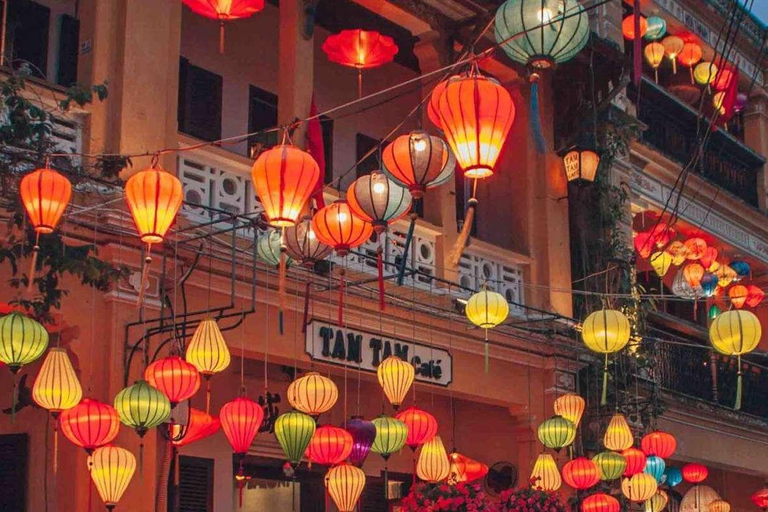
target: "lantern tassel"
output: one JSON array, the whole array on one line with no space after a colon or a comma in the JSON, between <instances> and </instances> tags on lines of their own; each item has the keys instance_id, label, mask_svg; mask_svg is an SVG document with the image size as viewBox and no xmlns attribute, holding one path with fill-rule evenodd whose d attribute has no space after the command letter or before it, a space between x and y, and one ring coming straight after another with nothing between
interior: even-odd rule
<instances>
[{"instance_id":1,"label":"lantern tassel","mask_svg":"<svg viewBox=\"0 0 768 512\"><path fill-rule=\"evenodd\" d=\"M530 77L531 88L530 95L530 124L537 152L541 154L546 153L546 140L543 134L538 91L538 83L540 76L536 73L532 73Z\"/></svg>"},{"instance_id":2,"label":"lantern tassel","mask_svg":"<svg viewBox=\"0 0 768 512\"><path fill-rule=\"evenodd\" d=\"M56 478L58 466L58 420L59 414L53 414L54 422L54 428L53 451L53 467L54 483Z\"/></svg>"},{"instance_id":3,"label":"lantern tassel","mask_svg":"<svg viewBox=\"0 0 768 512\"><path fill-rule=\"evenodd\" d=\"M145 291L147 284L150 265L152 261L149 251L150 248L149 245L147 249L148 253L144 260L142 269L141 278L138 297L137 302L137 307L141 307L144 301Z\"/></svg>"},{"instance_id":4,"label":"lantern tassel","mask_svg":"<svg viewBox=\"0 0 768 512\"><path fill-rule=\"evenodd\" d=\"M144 445L143 436L140 437L139 454L138 467L140 476L143 476L143 463Z\"/></svg>"},{"instance_id":5,"label":"lantern tassel","mask_svg":"<svg viewBox=\"0 0 768 512\"><path fill-rule=\"evenodd\" d=\"M34 284L36 273L36 269L37 263L40 247L36 240L36 242L33 248L32 258L30 263L28 283L27 284L27 294L31 294L33 292Z\"/></svg>"},{"instance_id":6,"label":"lantern tassel","mask_svg":"<svg viewBox=\"0 0 768 512\"><path fill-rule=\"evenodd\" d=\"M219 33L219 54L224 54L225 46L225 25L223 19L221 22L220 20Z\"/></svg>"},{"instance_id":7,"label":"lantern tassel","mask_svg":"<svg viewBox=\"0 0 768 512\"><path fill-rule=\"evenodd\" d=\"M11 405L11 424L13 425L15 422L16 405L18 400L18 394L17 373L13 372L12 404Z\"/></svg>"},{"instance_id":8,"label":"lantern tassel","mask_svg":"<svg viewBox=\"0 0 768 512\"><path fill-rule=\"evenodd\" d=\"M605 354L604 370L603 375L602 391L601 398L601 405L603 406L607 404L607 398L608 376L608 354Z\"/></svg>"},{"instance_id":9,"label":"lantern tassel","mask_svg":"<svg viewBox=\"0 0 768 512\"><path fill-rule=\"evenodd\" d=\"M383 274L383 257L382 255L383 251L380 245L377 250L377 269L378 285L379 303L379 307L380 311L385 311L385 290Z\"/></svg>"},{"instance_id":10,"label":"lantern tassel","mask_svg":"<svg viewBox=\"0 0 768 512\"><path fill-rule=\"evenodd\" d=\"M738 368L737 379L736 396L734 410L740 410L742 403L742 372L741 357L739 354L738 359Z\"/></svg>"},{"instance_id":11,"label":"lantern tassel","mask_svg":"<svg viewBox=\"0 0 768 512\"><path fill-rule=\"evenodd\" d=\"M451 258L452 267L458 267L460 261L469 238L474 220L475 211L477 207L478 202L476 198L473 197L468 200L468 208L461 231L454 246Z\"/></svg>"},{"instance_id":12,"label":"lantern tassel","mask_svg":"<svg viewBox=\"0 0 768 512\"><path fill-rule=\"evenodd\" d=\"M280 307L279 316L280 314L279 329L280 333L282 336L284 332L283 325L283 320L286 303L286 291L285 287L287 264L287 256L285 252L281 250L279 265L279 295Z\"/></svg>"},{"instance_id":13,"label":"lantern tassel","mask_svg":"<svg viewBox=\"0 0 768 512\"><path fill-rule=\"evenodd\" d=\"M344 298L344 276L345 272L343 268L340 271L339 297L338 312L338 325L343 328L344 327L343 320Z\"/></svg>"},{"instance_id":14,"label":"lantern tassel","mask_svg":"<svg viewBox=\"0 0 768 512\"><path fill-rule=\"evenodd\" d=\"M670 60L672 60L673 74L676 74L677 72L677 64L676 57L674 57Z\"/></svg>"},{"instance_id":15,"label":"lantern tassel","mask_svg":"<svg viewBox=\"0 0 768 512\"><path fill-rule=\"evenodd\" d=\"M88 488L87 509L88 512L92 512L92 496L93 480L91 474L90 476L91 468L92 464L89 464L88 467L89 474L88 478L89 482Z\"/></svg>"},{"instance_id":16,"label":"lantern tassel","mask_svg":"<svg viewBox=\"0 0 768 512\"><path fill-rule=\"evenodd\" d=\"M206 383L206 413L210 415L210 402L211 390L210 375L205 375Z\"/></svg>"},{"instance_id":17,"label":"lantern tassel","mask_svg":"<svg viewBox=\"0 0 768 512\"><path fill-rule=\"evenodd\" d=\"M245 479L244 471L243 466L242 460L241 458L238 474L240 478L238 483L239 491L239 508L243 508L243 490Z\"/></svg>"},{"instance_id":18,"label":"lantern tassel","mask_svg":"<svg viewBox=\"0 0 768 512\"><path fill-rule=\"evenodd\" d=\"M407 266L408 255L410 251L410 247L415 229L415 224L418 217L415 213L411 213L411 222L406 237L403 250L403 255L398 270L397 285L402 286L404 279L406 266Z\"/></svg>"},{"instance_id":19,"label":"lantern tassel","mask_svg":"<svg viewBox=\"0 0 768 512\"><path fill-rule=\"evenodd\" d=\"M690 67L691 84L694 85L695 85L695 81L693 67Z\"/></svg>"},{"instance_id":20,"label":"lantern tassel","mask_svg":"<svg viewBox=\"0 0 768 512\"><path fill-rule=\"evenodd\" d=\"M302 333L306 333L306 328L308 324L309 306L310 302L311 288L312 283L311 278L307 282L305 288L304 301L303 318L302 329Z\"/></svg>"},{"instance_id":21,"label":"lantern tassel","mask_svg":"<svg viewBox=\"0 0 768 512\"><path fill-rule=\"evenodd\" d=\"M489 373L489 367L490 349L488 337L488 330L486 327L485 332L484 355L484 370L486 374Z\"/></svg>"},{"instance_id":22,"label":"lantern tassel","mask_svg":"<svg viewBox=\"0 0 768 512\"><path fill-rule=\"evenodd\" d=\"M655 83L658 84L658 67L655 67L654 69Z\"/></svg>"}]
</instances>

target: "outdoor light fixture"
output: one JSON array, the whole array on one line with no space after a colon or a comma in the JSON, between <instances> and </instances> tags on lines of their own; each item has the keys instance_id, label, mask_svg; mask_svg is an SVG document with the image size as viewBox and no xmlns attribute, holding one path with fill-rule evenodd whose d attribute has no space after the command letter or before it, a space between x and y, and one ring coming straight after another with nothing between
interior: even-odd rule
<instances>
[{"instance_id":1,"label":"outdoor light fixture","mask_svg":"<svg viewBox=\"0 0 768 512\"><path fill-rule=\"evenodd\" d=\"M591 183L594 181L600 161L600 156L594 149L584 146L575 146L561 153L568 182L585 183Z\"/></svg>"}]
</instances>

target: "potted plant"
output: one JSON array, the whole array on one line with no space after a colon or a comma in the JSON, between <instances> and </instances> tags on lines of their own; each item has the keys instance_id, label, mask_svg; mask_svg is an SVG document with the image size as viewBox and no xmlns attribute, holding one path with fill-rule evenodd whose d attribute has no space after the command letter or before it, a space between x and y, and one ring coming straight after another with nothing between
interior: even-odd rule
<instances>
[{"instance_id":1,"label":"potted plant","mask_svg":"<svg viewBox=\"0 0 768 512\"><path fill-rule=\"evenodd\" d=\"M500 502L498 506L498 512L566 512L566 506L562 501L557 493L549 491L545 491L538 487L532 485L523 488L515 489L511 489L502 493L500 497Z\"/></svg>"},{"instance_id":2,"label":"potted plant","mask_svg":"<svg viewBox=\"0 0 768 512\"><path fill-rule=\"evenodd\" d=\"M462 512L470 512L495 511L492 504L479 483L460 483L456 485L440 484L435 485L422 483L417 485L402 501L402 512L445 512L449 511Z\"/></svg>"}]
</instances>

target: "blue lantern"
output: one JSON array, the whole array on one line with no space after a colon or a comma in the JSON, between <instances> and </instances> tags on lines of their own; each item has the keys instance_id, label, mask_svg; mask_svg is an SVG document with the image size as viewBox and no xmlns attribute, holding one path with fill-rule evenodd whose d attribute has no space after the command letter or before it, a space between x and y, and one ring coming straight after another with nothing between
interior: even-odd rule
<instances>
[{"instance_id":1,"label":"blue lantern","mask_svg":"<svg viewBox=\"0 0 768 512\"><path fill-rule=\"evenodd\" d=\"M745 278L749 276L751 271L750 266L746 261L740 260L733 260L729 265L736 273L739 280Z\"/></svg>"},{"instance_id":2,"label":"blue lantern","mask_svg":"<svg viewBox=\"0 0 768 512\"><path fill-rule=\"evenodd\" d=\"M647 457L646 464L644 469L644 473L648 474L654 477L657 482L660 483L664 474L666 467L665 461L660 457L653 455Z\"/></svg>"},{"instance_id":3,"label":"blue lantern","mask_svg":"<svg viewBox=\"0 0 768 512\"><path fill-rule=\"evenodd\" d=\"M681 483L683 479L682 474L680 468L673 466L669 466L664 471L664 475L666 475L666 483L670 488L675 486Z\"/></svg>"},{"instance_id":4,"label":"blue lantern","mask_svg":"<svg viewBox=\"0 0 768 512\"><path fill-rule=\"evenodd\" d=\"M647 30L644 36L645 39L651 41L655 41L660 39L666 34L667 30L667 26L666 22L663 18L656 16L651 16L647 18Z\"/></svg>"},{"instance_id":5,"label":"blue lantern","mask_svg":"<svg viewBox=\"0 0 768 512\"><path fill-rule=\"evenodd\" d=\"M718 278L715 274L710 272L706 272L701 279L700 284L701 288L705 297L712 297L714 294L718 284Z\"/></svg>"}]
</instances>

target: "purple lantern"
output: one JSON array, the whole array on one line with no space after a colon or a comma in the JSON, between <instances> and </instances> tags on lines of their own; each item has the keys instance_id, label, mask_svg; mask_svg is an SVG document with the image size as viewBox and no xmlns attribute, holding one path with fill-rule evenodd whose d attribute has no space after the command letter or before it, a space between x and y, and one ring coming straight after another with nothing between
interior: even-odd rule
<instances>
[{"instance_id":1,"label":"purple lantern","mask_svg":"<svg viewBox=\"0 0 768 512\"><path fill-rule=\"evenodd\" d=\"M346 430L352 435L353 441L352 450L348 458L348 462L359 467L363 464L369 453L376 436L376 428L373 422L365 420L360 416L354 416L346 423Z\"/></svg>"},{"instance_id":2,"label":"purple lantern","mask_svg":"<svg viewBox=\"0 0 768 512\"><path fill-rule=\"evenodd\" d=\"M734 107L734 112L739 112L743 111L746 107L748 103L748 98L746 94L741 92L737 94L737 95Z\"/></svg>"}]
</instances>

